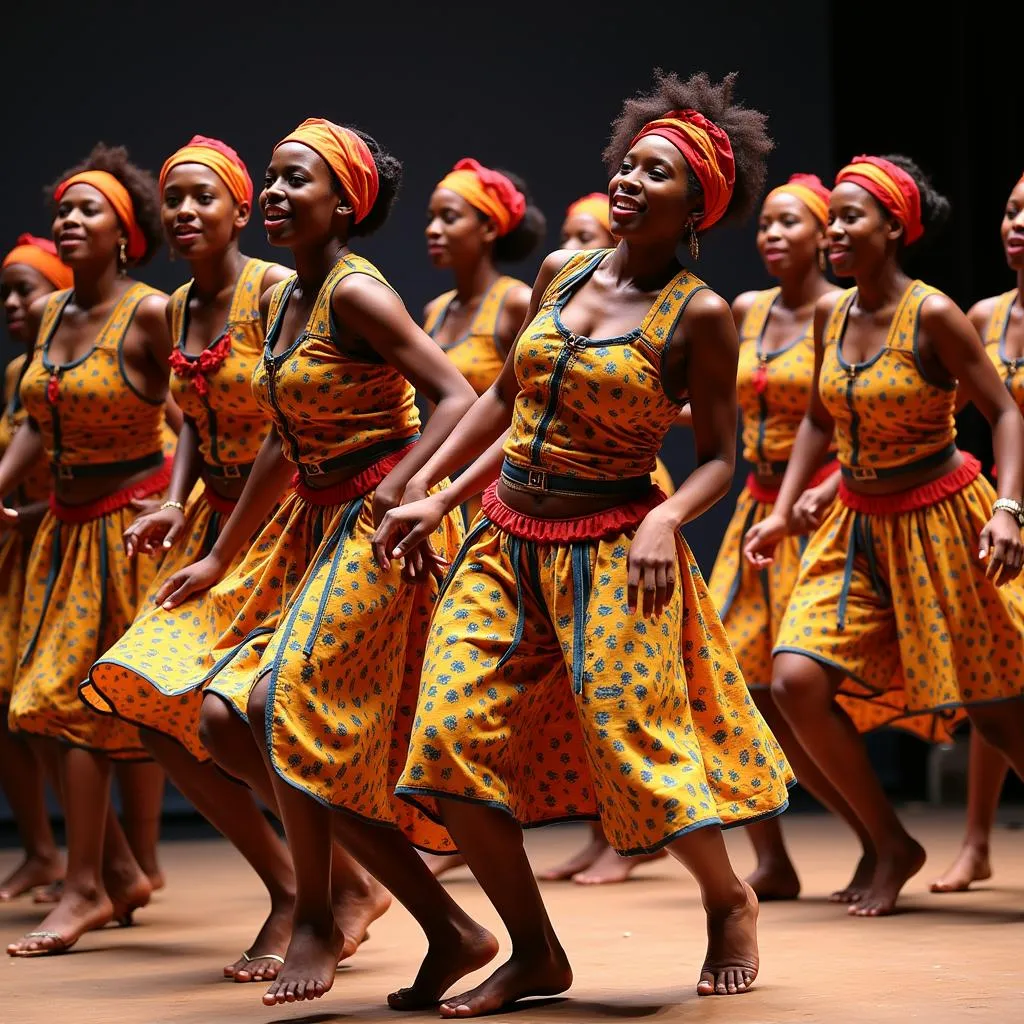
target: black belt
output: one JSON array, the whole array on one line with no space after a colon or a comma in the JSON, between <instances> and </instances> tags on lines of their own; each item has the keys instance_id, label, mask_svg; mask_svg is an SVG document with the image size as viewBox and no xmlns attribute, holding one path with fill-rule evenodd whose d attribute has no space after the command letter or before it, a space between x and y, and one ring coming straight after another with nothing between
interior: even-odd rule
<instances>
[{"instance_id":1,"label":"black belt","mask_svg":"<svg viewBox=\"0 0 1024 1024\"><path fill-rule=\"evenodd\" d=\"M750 464L754 467L755 474L762 477L773 476L784 476L789 464L788 461L761 461Z\"/></svg>"},{"instance_id":2,"label":"black belt","mask_svg":"<svg viewBox=\"0 0 1024 1024\"><path fill-rule=\"evenodd\" d=\"M592 480L569 476L552 474L536 469L523 469L514 465L505 458L501 471L501 477L512 489L547 492L554 495L575 496L603 495L610 496L621 495L625 497L643 494L652 488L651 474L616 479Z\"/></svg>"},{"instance_id":3,"label":"black belt","mask_svg":"<svg viewBox=\"0 0 1024 1024\"><path fill-rule=\"evenodd\" d=\"M403 438L389 438L358 450L329 459L317 464L300 463L299 470L303 479L327 474L340 469L346 469L355 466L365 468L385 456L401 450L409 446L419 439L421 435L417 432L411 436Z\"/></svg>"},{"instance_id":4,"label":"black belt","mask_svg":"<svg viewBox=\"0 0 1024 1024\"><path fill-rule=\"evenodd\" d=\"M890 479L937 466L943 463L957 452L956 444L952 442L941 450L912 462L890 467L876 468L868 466L849 467L845 465L841 466L841 471L844 478L856 481L865 481L879 479Z\"/></svg>"},{"instance_id":5,"label":"black belt","mask_svg":"<svg viewBox=\"0 0 1024 1024\"><path fill-rule=\"evenodd\" d=\"M109 476L117 474L129 474L148 468L155 468L164 464L165 456L161 450L153 453L133 459L106 463L95 463L80 465L71 465L55 461L50 464L56 480L71 480Z\"/></svg>"},{"instance_id":6,"label":"black belt","mask_svg":"<svg viewBox=\"0 0 1024 1024\"><path fill-rule=\"evenodd\" d=\"M201 473L203 477L218 479L246 479L251 473L254 463L238 464L210 464L204 463Z\"/></svg>"}]
</instances>

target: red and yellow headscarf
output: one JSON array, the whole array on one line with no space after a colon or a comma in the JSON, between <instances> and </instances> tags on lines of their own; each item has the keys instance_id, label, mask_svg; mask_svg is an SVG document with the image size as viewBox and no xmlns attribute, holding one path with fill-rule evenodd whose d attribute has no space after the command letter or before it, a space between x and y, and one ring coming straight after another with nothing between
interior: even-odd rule
<instances>
[{"instance_id":1,"label":"red and yellow headscarf","mask_svg":"<svg viewBox=\"0 0 1024 1024\"><path fill-rule=\"evenodd\" d=\"M828 209L831 193L817 175L797 173L791 176L786 183L773 189L766 198L765 202L778 195L784 194L793 196L805 205L822 226L826 226L828 222Z\"/></svg>"},{"instance_id":2,"label":"red and yellow headscarf","mask_svg":"<svg viewBox=\"0 0 1024 1024\"><path fill-rule=\"evenodd\" d=\"M127 236L126 255L129 260L138 260L146 254L147 242L137 220L131 195L122 183L110 172L99 170L88 170L74 174L57 186L54 195L55 201L59 203L64 194L74 185L79 184L89 185L101 194L113 208Z\"/></svg>"},{"instance_id":3,"label":"red and yellow headscarf","mask_svg":"<svg viewBox=\"0 0 1024 1024\"><path fill-rule=\"evenodd\" d=\"M41 274L59 290L73 287L73 272L58 257L54 242L25 233L19 236L16 245L2 260L2 268L17 264L29 266Z\"/></svg>"},{"instance_id":4,"label":"red and yellow headscarf","mask_svg":"<svg viewBox=\"0 0 1024 1024\"><path fill-rule=\"evenodd\" d=\"M696 175L704 194L704 211L698 222L698 230L706 231L725 214L731 201L735 184L735 164L732 148L727 134L714 123L692 108L671 111L645 125L632 140L631 145L647 135L654 134L666 139L679 149Z\"/></svg>"},{"instance_id":5,"label":"red and yellow headscarf","mask_svg":"<svg viewBox=\"0 0 1024 1024\"><path fill-rule=\"evenodd\" d=\"M606 231L610 233L609 198L607 193L593 192L578 199L569 206L566 213L567 218L579 213L592 216L602 227Z\"/></svg>"},{"instance_id":6,"label":"red and yellow headscarf","mask_svg":"<svg viewBox=\"0 0 1024 1024\"><path fill-rule=\"evenodd\" d=\"M367 145L354 131L321 118L309 118L276 144L276 148L287 142L297 142L316 152L328 165L337 177L353 208L355 223L363 220L372 209L379 192L379 176L373 156Z\"/></svg>"},{"instance_id":7,"label":"red and yellow headscarf","mask_svg":"<svg viewBox=\"0 0 1024 1024\"><path fill-rule=\"evenodd\" d=\"M836 177L836 186L842 182L850 182L864 188L896 219L904 226L904 244L911 245L923 235L920 192L914 179L905 171L889 161L878 157L862 155L854 158L852 162L840 170Z\"/></svg>"},{"instance_id":8,"label":"red and yellow headscarf","mask_svg":"<svg viewBox=\"0 0 1024 1024\"><path fill-rule=\"evenodd\" d=\"M173 167L186 163L195 163L207 167L220 177L237 203L252 203L254 190L252 181L245 164L234 149L217 139L196 135L187 144L176 151L164 162L159 178L159 186L162 195L169 173Z\"/></svg>"},{"instance_id":9,"label":"red and yellow headscarf","mask_svg":"<svg viewBox=\"0 0 1024 1024\"><path fill-rule=\"evenodd\" d=\"M497 171L484 167L476 159L464 158L456 163L451 171L438 183L437 188L447 189L459 195L493 222L497 228L499 236L504 236L516 228L522 221L526 208L526 199L509 178Z\"/></svg>"}]
</instances>

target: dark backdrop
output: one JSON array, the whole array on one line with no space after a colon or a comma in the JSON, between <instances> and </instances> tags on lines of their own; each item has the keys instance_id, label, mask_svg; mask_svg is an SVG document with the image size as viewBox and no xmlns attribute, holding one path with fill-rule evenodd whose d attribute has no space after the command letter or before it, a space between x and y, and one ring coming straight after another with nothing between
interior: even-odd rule
<instances>
[{"instance_id":1,"label":"dark backdrop","mask_svg":"<svg viewBox=\"0 0 1024 1024\"><path fill-rule=\"evenodd\" d=\"M219 136L239 150L258 185L273 143L306 116L323 116L366 129L405 162L404 187L390 220L378 234L358 247L378 264L417 315L427 300L450 285L427 261L423 239L424 211L432 187L457 159L466 155L522 173L549 220L548 238L532 259L507 269L531 282L542 257L555 246L563 211L580 194L605 187L601 151L623 98L648 85L652 68L659 65L685 74L702 69L715 77L739 69L739 95L769 114L777 148L771 159L772 181L800 169L826 173L832 162L826 7L816 0L785 0L767 9L759 3L710 4L699 10L680 4L485 3L430 4L408 0L367 6L257 0L239 4L56 4L23 4L0 41L0 74L19 87L17 99L6 104L8 153L17 157L4 174L6 201L0 205L0 247L10 245L20 231L49 232L41 187L85 155L96 140L127 145L136 161L157 171L165 157L195 133ZM767 283L746 227L708 241L698 269L725 297ZM730 508L724 503L688 530L703 568L709 569ZM138 275L168 290L183 281L187 269L164 254ZM673 432L666 456L677 479L691 466L691 441L684 432ZM274 256L257 222L247 229L244 248L253 255Z\"/></svg>"}]
</instances>

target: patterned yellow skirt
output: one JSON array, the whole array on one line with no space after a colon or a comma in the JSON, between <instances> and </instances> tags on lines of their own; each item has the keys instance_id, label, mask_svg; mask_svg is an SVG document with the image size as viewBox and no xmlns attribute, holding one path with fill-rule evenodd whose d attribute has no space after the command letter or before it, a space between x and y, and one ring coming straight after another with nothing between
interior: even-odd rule
<instances>
[{"instance_id":1,"label":"patterned yellow skirt","mask_svg":"<svg viewBox=\"0 0 1024 1024\"><path fill-rule=\"evenodd\" d=\"M629 613L626 603L627 555L637 525L658 499L645 499L585 519L550 521L521 516L499 500L492 485L484 495L484 507L456 561L434 614L408 759L396 792L440 822L437 797L471 801L505 810L526 827L577 818L599 818L611 845L624 855L655 850L691 830L710 825L741 825L785 810L792 776L784 755L752 701L695 561L681 536L678 542L678 587L657 622ZM439 846L414 833L413 842L437 852L451 852L450 840Z\"/></svg>"},{"instance_id":2,"label":"patterned yellow skirt","mask_svg":"<svg viewBox=\"0 0 1024 1024\"><path fill-rule=\"evenodd\" d=\"M776 641L775 653L801 653L825 665L841 668L848 676L839 689L840 704L874 725L899 726L931 742L946 742L966 715L966 705L1019 698L1024 694L1024 580L1019 578L999 588L988 579L976 553L980 531L991 516L995 492L979 472L978 461L965 454L963 465L948 476L908 492L868 498L845 490L807 547L801 571Z\"/></svg>"},{"instance_id":3,"label":"patterned yellow skirt","mask_svg":"<svg viewBox=\"0 0 1024 1024\"><path fill-rule=\"evenodd\" d=\"M6 713L6 709L10 702L18 661L18 642L25 583L25 573L32 542L16 529L6 529L0 536L0 638L4 639L0 647L0 712Z\"/></svg>"},{"instance_id":4,"label":"patterned yellow skirt","mask_svg":"<svg viewBox=\"0 0 1024 1024\"><path fill-rule=\"evenodd\" d=\"M161 558L159 572L130 629L93 665L88 680L80 684L80 697L96 711L169 735L202 759L208 759L196 736L201 695L192 691L178 692L182 679L192 676L198 667L206 664L211 645L231 623L233 616L219 621L217 615L230 609L222 602L215 601L211 591L196 595L172 611L166 611L152 600L166 578L208 554L235 504L202 487L197 487L187 504L184 529L177 544ZM239 565L249 549L245 545L230 568Z\"/></svg>"},{"instance_id":5,"label":"patterned yellow skirt","mask_svg":"<svg viewBox=\"0 0 1024 1024\"><path fill-rule=\"evenodd\" d=\"M131 508L132 499L152 496L164 490L169 479L169 464L135 487L117 493L88 506L63 506L54 500L37 533L28 562L19 637L19 659L10 708L10 728L105 753L114 759L148 759L134 728L118 719L96 714L79 699L78 689L96 658L122 636L132 622L159 569L156 559L129 559L124 550L122 535L137 513Z\"/></svg>"}]
</instances>

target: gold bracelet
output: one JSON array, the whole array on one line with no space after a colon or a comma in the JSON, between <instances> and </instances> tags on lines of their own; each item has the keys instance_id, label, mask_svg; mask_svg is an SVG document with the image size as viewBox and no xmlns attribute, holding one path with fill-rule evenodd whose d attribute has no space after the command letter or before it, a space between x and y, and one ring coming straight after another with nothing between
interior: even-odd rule
<instances>
[{"instance_id":1,"label":"gold bracelet","mask_svg":"<svg viewBox=\"0 0 1024 1024\"><path fill-rule=\"evenodd\" d=\"M167 500L161 506L161 511L170 508L175 508L184 514L185 508L184 503L172 500Z\"/></svg>"}]
</instances>

